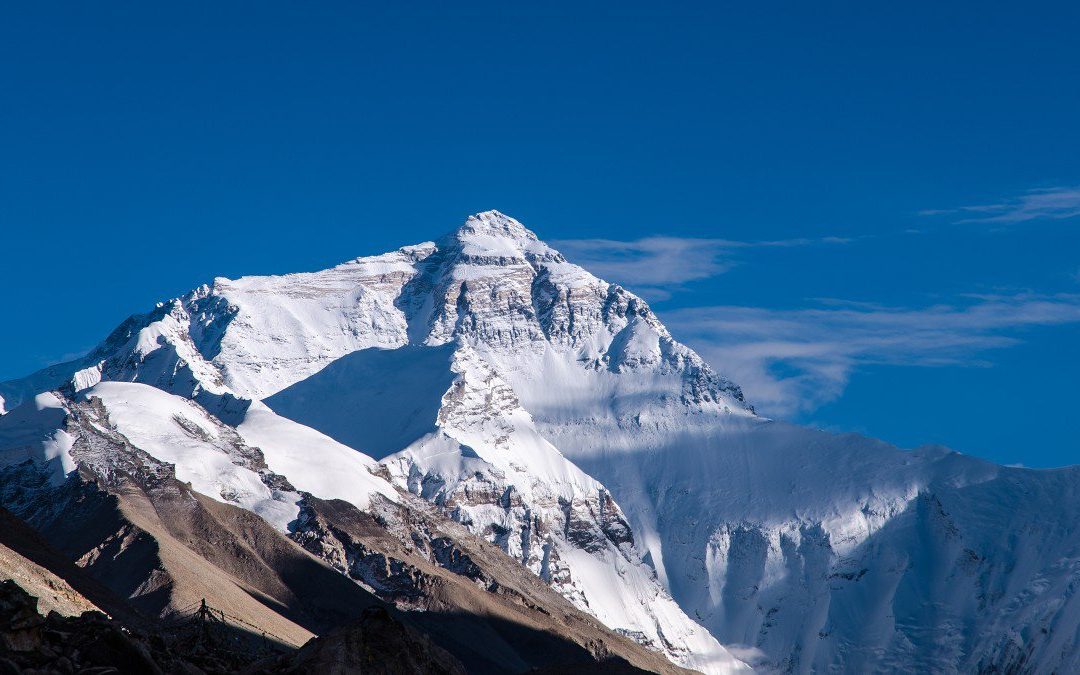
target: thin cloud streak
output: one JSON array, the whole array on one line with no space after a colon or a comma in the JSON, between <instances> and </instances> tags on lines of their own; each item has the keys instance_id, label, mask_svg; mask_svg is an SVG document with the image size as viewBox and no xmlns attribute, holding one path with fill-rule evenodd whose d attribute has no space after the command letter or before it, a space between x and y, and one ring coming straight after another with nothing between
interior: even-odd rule
<instances>
[{"instance_id":1,"label":"thin cloud streak","mask_svg":"<svg viewBox=\"0 0 1080 675\"><path fill-rule=\"evenodd\" d=\"M1072 218L1080 216L1080 186L1032 189L1015 198L990 204L964 206L946 209L933 209L921 211L919 215L928 216L951 215L964 215L958 223L985 223L1012 224L1043 219L1058 220Z\"/></svg>"},{"instance_id":2,"label":"thin cloud streak","mask_svg":"<svg viewBox=\"0 0 1080 675\"><path fill-rule=\"evenodd\" d=\"M850 243L853 239L838 237L808 238L749 242L712 238L690 238L663 236L653 236L631 241L604 239L553 240L552 244L571 260L603 278L629 285L637 292L653 300L666 299L683 284L720 275L740 264L736 257L736 251L754 248L784 248L819 245L836 245Z\"/></svg>"},{"instance_id":3,"label":"thin cloud streak","mask_svg":"<svg viewBox=\"0 0 1080 675\"><path fill-rule=\"evenodd\" d=\"M889 307L833 300L816 309L774 310L732 306L720 306L682 309L664 313L663 319L675 334L699 350L707 360L743 387L752 403L766 414L783 417L809 412L841 396L852 374L863 366L880 365L935 367L948 366L986 367L985 351L1013 346L1021 342L1019 335L1025 328L1080 322L1080 294L967 296L954 303L917 308Z\"/></svg>"},{"instance_id":4,"label":"thin cloud streak","mask_svg":"<svg viewBox=\"0 0 1080 675\"><path fill-rule=\"evenodd\" d=\"M604 239L585 239L556 241L551 243L571 260L603 278L620 281L631 281L645 287L662 287L715 276L727 272L736 263L728 258L728 253L740 244L720 239L705 239L653 236L631 241Z\"/></svg>"}]
</instances>

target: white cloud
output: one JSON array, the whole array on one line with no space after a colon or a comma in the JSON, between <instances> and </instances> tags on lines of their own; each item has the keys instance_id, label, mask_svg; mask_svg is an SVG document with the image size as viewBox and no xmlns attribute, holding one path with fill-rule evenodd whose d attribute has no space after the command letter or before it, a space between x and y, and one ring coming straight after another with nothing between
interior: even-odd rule
<instances>
[{"instance_id":1,"label":"white cloud","mask_svg":"<svg viewBox=\"0 0 1080 675\"><path fill-rule=\"evenodd\" d=\"M839 237L804 238L770 241L745 242L712 238L689 238L665 236L652 236L631 241L599 239L558 240L550 243L572 261L600 277L629 286L636 292L652 300L665 300L685 283L713 277L725 273L738 264L736 252L742 249L757 248L807 246L821 244L844 244L853 240Z\"/></svg>"},{"instance_id":2,"label":"white cloud","mask_svg":"<svg viewBox=\"0 0 1080 675\"><path fill-rule=\"evenodd\" d=\"M1017 197L992 204L974 205L945 209L925 210L919 213L926 216L947 215L962 215L961 223L989 223L1010 224L1042 219L1066 219L1080 216L1080 186L1043 188L1030 190Z\"/></svg>"},{"instance_id":3,"label":"white cloud","mask_svg":"<svg viewBox=\"0 0 1080 675\"><path fill-rule=\"evenodd\" d=\"M622 281L631 281L644 287L663 287L711 277L728 271L734 264L727 256L739 243L718 239L702 239L661 236L653 236L633 241L623 241L607 239L588 239L556 241L552 244L574 262L603 278Z\"/></svg>"},{"instance_id":4,"label":"white cloud","mask_svg":"<svg viewBox=\"0 0 1080 675\"><path fill-rule=\"evenodd\" d=\"M1018 344L1021 331L1027 327L1080 322L1080 294L1037 295L1036 294L966 296L953 303L917 308L890 307L830 300L813 309L773 310L731 306L688 308L664 313L663 318L674 334L699 350L707 360L744 388L749 400L764 413L781 417L809 411L841 396L853 372L862 366L882 364L906 366L987 365L983 352Z\"/></svg>"},{"instance_id":5,"label":"white cloud","mask_svg":"<svg viewBox=\"0 0 1080 675\"><path fill-rule=\"evenodd\" d=\"M79 359L89 354L93 348L93 345L76 351L66 352L58 356L41 359L42 367L46 368L50 366L66 363Z\"/></svg>"}]
</instances>

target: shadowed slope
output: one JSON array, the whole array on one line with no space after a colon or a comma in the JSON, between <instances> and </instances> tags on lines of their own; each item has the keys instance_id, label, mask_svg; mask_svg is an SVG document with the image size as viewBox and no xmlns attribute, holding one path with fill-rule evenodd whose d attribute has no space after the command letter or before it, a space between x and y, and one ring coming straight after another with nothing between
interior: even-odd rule
<instances>
[{"instance_id":1,"label":"shadowed slope","mask_svg":"<svg viewBox=\"0 0 1080 675\"><path fill-rule=\"evenodd\" d=\"M354 352L334 361L317 373L264 400L274 412L313 428L340 442L376 459L380 459L407 446L415 440L434 430L443 395L450 386L455 376L450 367L455 346L448 344L436 347L408 346L395 349L372 348Z\"/></svg>"}]
</instances>

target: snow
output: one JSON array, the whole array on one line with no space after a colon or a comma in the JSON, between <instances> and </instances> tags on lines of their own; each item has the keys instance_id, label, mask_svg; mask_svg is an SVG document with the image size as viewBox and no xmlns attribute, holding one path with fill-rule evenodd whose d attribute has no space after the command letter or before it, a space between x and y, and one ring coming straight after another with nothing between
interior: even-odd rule
<instances>
[{"instance_id":1,"label":"snow","mask_svg":"<svg viewBox=\"0 0 1080 675\"><path fill-rule=\"evenodd\" d=\"M411 247L394 253L356 260L322 272L265 277L247 277L234 281L217 278L212 291L238 310L230 318L215 359L228 386L238 395L255 400L263 399L317 372L332 361L354 351L373 347L394 348L406 343L407 321L393 301L403 285L415 272L416 261L427 253L423 247Z\"/></svg>"},{"instance_id":2,"label":"snow","mask_svg":"<svg viewBox=\"0 0 1080 675\"><path fill-rule=\"evenodd\" d=\"M934 447L908 452L858 435L835 435L756 418L729 416L673 434L642 427L596 426L537 420L543 433L586 471L610 487L631 520L641 546L658 566L674 598L722 641L762 671L845 669L851 671L916 669L925 672L971 672L984 663L1009 664L1020 657L999 640L1007 634L1023 635L1024 650L1048 642L1075 641L1077 608L1070 589L1080 587L1080 468L1040 471L1004 468ZM1077 652L1040 648L1025 666L1037 671L1075 671Z\"/></svg>"},{"instance_id":3,"label":"snow","mask_svg":"<svg viewBox=\"0 0 1080 675\"><path fill-rule=\"evenodd\" d=\"M505 476L506 482L521 490L528 491L538 484L560 497L572 498L583 493L597 492L602 488L599 484L567 460L535 430L530 416L519 406L510 389L474 351L463 345L453 352L453 361L447 367L455 377L442 395L437 421L441 434L456 441L459 448L468 448L468 457L479 459ZM428 455L408 447L402 452L411 456L418 466L425 466ZM450 352L443 346L423 349L442 355ZM388 464L399 460L403 455L392 455L385 460ZM439 452L445 460L447 451L443 449ZM421 439L420 447L427 448L425 440Z\"/></svg>"},{"instance_id":4,"label":"snow","mask_svg":"<svg viewBox=\"0 0 1080 675\"><path fill-rule=\"evenodd\" d=\"M257 472L236 464L236 457L230 455L228 446L235 443L226 433L226 428L193 402L149 386L134 383L102 382L82 393L86 399L98 398L104 405L113 426L137 447L157 459L175 465L177 479L191 484L193 489L219 501L231 503L253 511L284 532L299 514L299 494L274 490L266 486Z\"/></svg>"},{"instance_id":5,"label":"snow","mask_svg":"<svg viewBox=\"0 0 1080 675\"><path fill-rule=\"evenodd\" d=\"M496 541L508 552L542 576L553 568L566 569L570 579L556 586L572 601L614 628L639 636L658 649L665 645L681 664L721 673L740 666L704 629L688 620L635 552L606 543L588 554L557 533L550 539L532 541L537 522L558 533L567 526L567 509L581 522L589 522L605 488L564 458L534 427L531 416L520 407L512 390L477 352L461 341L442 345L360 350L339 358L315 374L265 400L273 411L383 460L396 484L436 503L452 504L455 517L479 534L495 531L514 533ZM269 464L277 471L273 453L267 450L270 436L252 437L242 423L239 432L264 450ZM290 478L313 475L312 466L282 468ZM552 546L563 562L552 562L541 549ZM507 508L507 501L521 500L521 508Z\"/></svg>"},{"instance_id":6,"label":"snow","mask_svg":"<svg viewBox=\"0 0 1080 675\"><path fill-rule=\"evenodd\" d=\"M395 349L372 348L355 351L331 363L317 373L266 399L265 404L279 414L316 429L348 446L377 459L402 449L421 436L434 430L443 395L455 377L450 368L453 348L449 345L435 348L408 346Z\"/></svg>"},{"instance_id":7,"label":"snow","mask_svg":"<svg viewBox=\"0 0 1080 675\"><path fill-rule=\"evenodd\" d=\"M63 403L55 394L47 392L39 394L9 413L0 417L0 469L29 460L46 468L53 484L59 484L77 468L71 454L73 438L63 429L66 413Z\"/></svg>"},{"instance_id":8,"label":"snow","mask_svg":"<svg viewBox=\"0 0 1080 675\"><path fill-rule=\"evenodd\" d=\"M274 472L288 477L295 488L325 499L343 499L362 509L368 509L372 495L378 494L396 503L400 497L396 488L370 472L378 465L371 458L324 435L315 430L277 415L262 403L254 401L236 430L246 442L261 449L268 467Z\"/></svg>"}]
</instances>

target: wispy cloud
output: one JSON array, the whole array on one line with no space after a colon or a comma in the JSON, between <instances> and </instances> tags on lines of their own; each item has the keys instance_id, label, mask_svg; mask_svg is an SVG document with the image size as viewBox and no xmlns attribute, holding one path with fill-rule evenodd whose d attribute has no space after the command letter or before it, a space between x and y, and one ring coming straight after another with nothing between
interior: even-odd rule
<instances>
[{"instance_id":1,"label":"wispy cloud","mask_svg":"<svg viewBox=\"0 0 1080 675\"><path fill-rule=\"evenodd\" d=\"M737 252L744 249L757 248L776 248L849 243L851 239L839 237L805 238L750 242L711 238L690 238L663 236L652 236L635 240L592 239L558 240L551 243L572 261L584 267L599 277L631 286L634 290L654 300L665 299L687 282L709 278L722 274L739 264Z\"/></svg>"},{"instance_id":2,"label":"wispy cloud","mask_svg":"<svg viewBox=\"0 0 1080 675\"><path fill-rule=\"evenodd\" d=\"M79 350L62 353L60 356L44 357L40 359L42 366L46 368L50 366L61 364L76 360L88 355L93 348L93 345Z\"/></svg>"},{"instance_id":3,"label":"wispy cloud","mask_svg":"<svg viewBox=\"0 0 1080 675\"><path fill-rule=\"evenodd\" d=\"M987 223L1012 224L1041 219L1066 219L1080 216L1080 186L1043 188L1030 190L1016 197L995 203L957 207L953 208L924 210L919 213L924 216L955 215L963 216L956 222L969 223Z\"/></svg>"},{"instance_id":4,"label":"wispy cloud","mask_svg":"<svg viewBox=\"0 0 1080 675\"><path fill-rule=\"evenodd\" d=\"M853 372L862 366L883 364L905 366L987 365L985 351L1017 345L1024 328L1080 322L1080 294L966 296L952 303L915 308L896 307L825 300L812 309L775 310L730 306L688 308L666 313L662 317L675 334L699 350L708 360L743 387L752 403L767 414L782 417L809 411L841 396Z\"/></svg>"},{"instance_id":5,"label":"wispy cloud","mask_svg":"<svg viewBox=\"0 0 1080 675\"><path fill-rule=\"evenodd\" d=\"M661 286L674 285L718 275L728 271L735 263L729 259L729 253L739 243L718 239L708 239L653 236L631 241L604 239L557 240L552 244L573 261L603 278L622 281L631 280L644 286Z\"/></svg>"}]
</instances>

